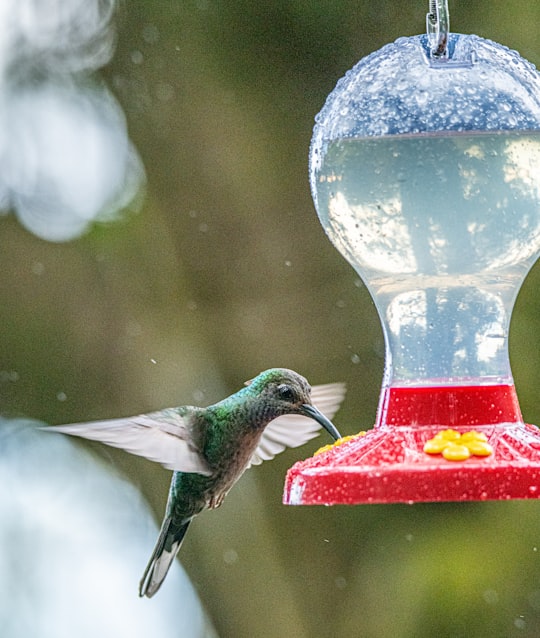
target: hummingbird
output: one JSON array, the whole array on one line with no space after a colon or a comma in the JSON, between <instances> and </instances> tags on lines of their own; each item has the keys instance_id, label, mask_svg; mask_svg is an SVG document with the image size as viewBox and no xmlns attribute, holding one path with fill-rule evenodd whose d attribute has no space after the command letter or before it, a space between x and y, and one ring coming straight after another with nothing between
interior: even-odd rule
<instances>
[{"instance_id":1,"label":"hummingbird","mask_svg":"<svg viewBox=\"0 0 540 638\"><path fill-rule=\"evenodd\" d=\"M152 597L160 588L181 546L190 523L202 510L219 508L229 491L247 468L271 459L287 447L297 447L318 435L322 426L336 440L342 437L330 420L339 407L345 393L345 384L337 383L316 386L312 389L305 378L290 369L274 368L262 372L234 394L208 407L183 406L131 417L101 421L48 427L43 429L100 441L157 462L173 472L165 514L157 541L139 585L139 596Z\"/></svg>"}]
</instances>

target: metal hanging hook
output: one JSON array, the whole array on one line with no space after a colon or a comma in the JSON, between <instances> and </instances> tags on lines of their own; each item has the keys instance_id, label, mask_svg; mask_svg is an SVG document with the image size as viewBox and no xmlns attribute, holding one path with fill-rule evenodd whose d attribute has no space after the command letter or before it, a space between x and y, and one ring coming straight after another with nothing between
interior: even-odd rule
<instances>
[{"instance_id":1,"label":"metal hanging hook","mask_svg":"<svg viewBox=\"0 0 540 638\"><path fill-rule=\"evenodd\" d=\"M430 0L429 5L429 12L426 16L426 25L427 33L431 49L431 53L433 57L438 58L446 57L447 53L447 46L450 26L449 17L448 4L447 0Z\"/></svg>"}]
</instances>

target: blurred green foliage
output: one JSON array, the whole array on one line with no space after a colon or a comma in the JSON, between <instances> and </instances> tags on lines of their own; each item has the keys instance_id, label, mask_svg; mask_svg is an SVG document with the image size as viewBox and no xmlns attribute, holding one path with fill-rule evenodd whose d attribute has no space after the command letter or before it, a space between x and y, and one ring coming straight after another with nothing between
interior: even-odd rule
<instances>
[{"instance_id":1,"label":"blurred green foliage","mask_svg":"<svg viewBox=\"0 0 540 638\"><path fill-rule=\"evenodd\" d=\"M96 226L86 237L68 244L49 244L28 234L12 216L0 220L0 324L0 388L3 414L60 423L132 414L172 405L210 403L239 388L244 380L271 366L293 367L315 383L346 380L350 393L335 422L344 433L353 433L374 423L383 366L382 334L372 300L354 272L328 242L318 222L307 185L307 155L313 120L338 78L360 58L397 37L423 32L428 2L279 0L268 5L244 1L194 0L184 2L124 0L117 17L117 53L103 74L125 110L131 135L148 172L147 198L140 213L113 224ZM281 506L284 473L297 458L311 454L317 443L248 472L219 511L202 516L192 528L180 555L222 637L432 638L539 636L540 627L540 504L536 502L316 508ZM452 31L471 32L503 42L539 65L540 5L524 1L450 2ZM524 418L540 424L537 388L540 384L540 301L536 293L540 277L537 265L519 296L512 324L511 357ZM119 466L143 492L161 518L170 473L141 459L90 443L95 452Z\"/></svg>"}]
</instances>

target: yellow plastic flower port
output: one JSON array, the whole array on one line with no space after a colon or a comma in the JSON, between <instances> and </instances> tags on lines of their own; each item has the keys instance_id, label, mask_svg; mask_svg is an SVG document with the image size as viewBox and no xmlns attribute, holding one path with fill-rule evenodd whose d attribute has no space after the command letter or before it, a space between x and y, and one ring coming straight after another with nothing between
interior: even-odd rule
<instances>
[{"instance_id":1,"label":"yellow plastic flower port","mask_svg":"<svg viewBox=\"0 0 540 638\"><path fill-rule=\"evenodd\" d=\"M320 454L329 450L337 446L339 446L348 441L359 436L363 436L367 433L364 431L360 431L358 434L342 437L331 444L326 445L318 449L314 454L314 456Z\"/></svg>"},{"instance_id":2,"label":"yellow plastic flower port","mask_svg":"<svg viewBox=\"0 0 540 638\"><path fill-rule=\"evenodd\" d=\"M452 429L448 429L438 433L431 439L426 442L422 450L428 454L441 454L446 460L453 461L463 461L472 456L484 457L493 454L493 449L487 441L487 436L482 433L474 431L466 432L462 434Z\"/></svg>"}]
</instances>

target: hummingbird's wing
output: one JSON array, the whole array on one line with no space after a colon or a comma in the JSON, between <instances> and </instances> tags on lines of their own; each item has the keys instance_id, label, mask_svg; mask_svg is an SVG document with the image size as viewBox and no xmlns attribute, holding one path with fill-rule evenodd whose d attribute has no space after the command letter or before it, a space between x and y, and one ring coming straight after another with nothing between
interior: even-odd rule
<instances>
[{"instance_id":1,"label":"hummingbird's wing","mask_svg":"<svg viewBox=\"0 0 540 638\"><path fill-rule=\"evenodd\" d=\"M184 472L197 473L208 476L213 472L198 452L193 442L187 420L173 409L131 417L85 423L46 427L41 429L73 435L102 442L159 463L168 469Z\"/></svg>"},{"instance_id":2,"label":"hummingbird's wing","mask_svg":"<svg viewBox=\"0 0 540 638\"><path fill-rule=\"evenodd\" d=\"M277 418L269 423L263 433L256 449L247 467L260 464L264 461L272 459L287 447L297 447L320 434L321 425L312 419L298 415L285 415ZM313 387L311 393L312 402L328 419L332 418L337 411L346 393L346 387L344 383L333 383Z\"/></svg>"}]
</instances>

